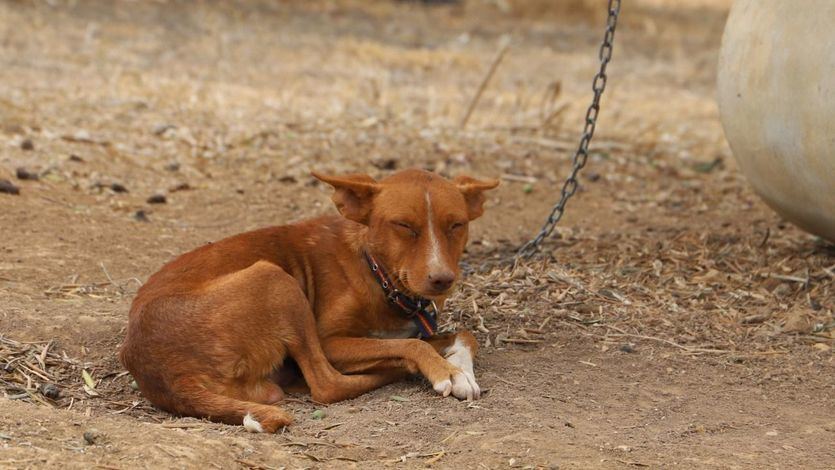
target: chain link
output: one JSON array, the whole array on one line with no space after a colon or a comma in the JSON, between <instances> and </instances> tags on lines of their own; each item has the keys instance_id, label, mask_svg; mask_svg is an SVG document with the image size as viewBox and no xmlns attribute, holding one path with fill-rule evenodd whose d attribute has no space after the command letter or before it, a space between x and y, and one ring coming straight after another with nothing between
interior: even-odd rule
<instances>
[{"instance_id":1,"label":"chain link","mask_svg":"<svg viewBox=\"0 0 835 470\"><path fill-rule=\"evenodd\" d=\"M547 220L538 234L519 249L517 257L528 258L538 251L543 240L551 235L563 215L567 201L574 195L578 188L577 176L588 160L588 149L594 134L600 109L600 101L607 84L607 67L612 57L614 37L621 5L621 0L608 0L608 14L604 38L599 50L600 69L593 79L592 88L594 95L585 117L585 122L579 144L572 160L572 169L561 190L560 199L553 207Z\"/></svg>"}]
</instances>

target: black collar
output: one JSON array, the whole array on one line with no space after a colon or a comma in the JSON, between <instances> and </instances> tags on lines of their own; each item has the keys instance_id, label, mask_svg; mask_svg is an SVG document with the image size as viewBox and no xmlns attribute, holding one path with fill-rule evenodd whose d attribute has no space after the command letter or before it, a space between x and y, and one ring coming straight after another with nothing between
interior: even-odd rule
<instances>
[{"instance_id":1,"label":"black collar","mask_svg":"<svg viewBox=\"0 0 835 470\"><path fill-rule=\"evenodd\" d=\"M368 265L390 304L405 317L411 319L419 329L419 337L426 338L433 336L437 329L437 308L434 301L418 296L413 297L406 294L397 289L382 267L366 250L363 254Z\"/></svg>"}]
</instances>

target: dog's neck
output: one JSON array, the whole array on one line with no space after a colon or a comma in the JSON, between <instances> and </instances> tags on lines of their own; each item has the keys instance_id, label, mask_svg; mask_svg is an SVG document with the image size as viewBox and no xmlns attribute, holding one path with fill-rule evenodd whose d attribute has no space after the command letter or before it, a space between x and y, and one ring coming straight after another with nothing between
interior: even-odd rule
<instances>
[{"instance_id":1,"label":"dog's neck","mask_svg":"<svg viewBox=\"0 0 835 470\"><path fill-rule=\"evenodd\" d=\"M385 269L371 253L364 251L363 258L374 279L382 291L387 303L402 316L411 320L415 323L420 337L426 338L436 335L438 310L436 303L432 300L398 288L398 284L402 284Z\"/></svg>"},{"instance_id":2,"label":"dog's neck","mask_svg":"<svg viewBox=\"0 0 835 470\"><path fill-rule=\"evenodd\" d=\"M381 299L390 307L393 313L413 321L417 327L421 337L428 337L435 334L437 327L436 323L438 314L444 303L445 298L435 299L429 299L410 291L401 278L386 263L385 258L377 254L368 239L368 226L342 219L345 223L344 228L344 239L360 271L367 274L362 277L367 284L370 292L380 295ZM372 268L373 264L377 266L377 272Z\"/></svg>"}]
</instances>

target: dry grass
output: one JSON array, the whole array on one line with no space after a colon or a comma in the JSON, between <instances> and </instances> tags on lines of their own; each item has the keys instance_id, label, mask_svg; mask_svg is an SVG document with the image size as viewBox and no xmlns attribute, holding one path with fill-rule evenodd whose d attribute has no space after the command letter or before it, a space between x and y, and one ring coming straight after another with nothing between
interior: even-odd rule
<instances>
[{"instance_id":1,"label":"dry grass","mask_svg":"<svg viewBox=\"0 0 835 470\"><path fill-rule=\"evenodd\" d=\"M700 237L685 230L663 231L656 242L648 245L646 238L622 234L597 238L581 231L569 231L545 249L553 249L548 260L518 263L490 268L489 262L466 279L461 293L450 302L451 310L459 314L461 323L481 333L486 345L499 345L511 338L531 339L568 327L599 340L604 349L625 339L657 341L689 354L727 354L738 357L788 352L798 345L811 345L822 351L829 351L835 337L835 318L831 304L835 294L832 259L834 248L801 236L775 242L760 238L725 240L706 234Z\"/></svg>"}]
</instances>

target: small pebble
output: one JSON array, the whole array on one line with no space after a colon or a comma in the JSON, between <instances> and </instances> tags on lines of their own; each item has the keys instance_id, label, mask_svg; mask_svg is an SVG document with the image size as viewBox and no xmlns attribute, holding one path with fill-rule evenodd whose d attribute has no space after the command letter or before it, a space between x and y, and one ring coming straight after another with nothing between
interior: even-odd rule
<instances>
[{"instance_id":1,"label":"small pebble","mask_svg":"<svg viewBox=\"0 0 835 470\"><path fill-rule=\"evenodd\" d=\"M87 445L95 445L98 440L102 437L101 433L95 429L91 429L84 432L83 437L84 443Z\"/></svg>"},{"instance_id":2,"label":"small pebble","mask_svg":"<svg viewBox=\"0 0 835 470\"><path fill-rule=\"evenodd\" d=\"M147 203L152 204L163 204L167 202L167 199L165 195L160 194L157 194L153 195L147 199Z\"/></svg>"},{"instance_id":3,"label":"small pebble","mask_svg":"<svg viewBox=\"0 0 835 470\"><path fill-rule=\"evenodd\" d=\"M620 348L619 348L621 352L630 353L635 353L636 349L634 345L630 343L628 343L621 345Z\"/></svg>"},{"instance_id":4,"label":"small pebble","mask_svg":"<svg viewBox=\"0 0 835 470\"><path fill-rule=\"evenodd\" d=\"M24 150L29 151L34 150L34 145L33 143L30 139L26 139L22 141L20 146L22 150Z\"/></svg>"},{"instance_id":5,"label":"small pebble","mask_svg":"<svg viewBox=\"0 0 835 470\"><path fill-rule=\"evenodd\" d=\"M39 178L38 174L29 171L22 167L16 168L16 177L21 180L38 180Z\"/></svg>"},{"instance_id":6,"label":"small pebble","mask_svg":"<svg viewBox=\"0 0 835 470\"><path fill-rule=\"evenodd\" d=\"M317 409L312 414L312 419L316 420L320 420L324 418L326 415L324 411L325 410Z\"/></svg>"},{"instance_id":7,"label":"small pebble","mask_svg":"<svg viewBox=\"0 0 835 470\"><path fill-rule=\"evenodd\" d=\"M46 383L41 385L40 390L41 394L46 397L54 400L60 398L61 394L60 390L57 386L53 384Z\"/></svg>"},{"instance_id":8,"label":"small pebble","mask_svg":"<svg viewBox=\"0 0 835 470\"><path fill-rule=\"evenodd\" d=\"M188 190L189 190L193 189L188 182L183 182L171 188L170 191L173 192Z\"/></svg>"},{"instance_id":9,"label":"small pebble","mask_svg":"<svg viewBox=\"0 0 835 470\"><path fill-rule=\"evenodd\" d=\"M4 179L0 179L0 193L4 193L14 195L19 195L20 191L18 187L13 184L8 180Z\"/></svg>"},{"instance_id":10,"label":"small pebble","mask_svg":"<svg viewBox=\"0 0 835 470\"><path fill-rule=\"evenodd\" d=\"M163 168L167 171L175 172L180 170L180 164L177 162L173 162L168 164Z\"/></svg>"},{"instance_id":11,"label":"small pebble","mask_svg":"<svg viewBox=\"0 0 835 470\"><path fill-rule=\"evenodd\" d=\"M116 193L126 193L128 192L127 188L123 185L119 183L112 183L109 187L110 187L110 189Z\"/></svg>"},{"instance_id":12,"label":"small pebble","mask_svg":"<svg viewBox=\"0 0 835 470\"><path fill-rule=\"evenodd\" d=\"M138 382L137 384L136 380L132 380L130 383L130 388L135 391L138 391L139 389Z\"/></svg>"},{"instance_id":13,"label":"small pebble","mask_svg":"<svg viewBox=\"0 0 835 470\"><path fill-rule=\"evenodd\" d=\"M71 154L68 158L69 161L80 163L84 162L84 160L79 156L75 154Z\"/></svg>"},{"instance_id":14,"label":"small pebble","mask_svg":"<svg viewBox=\"0 0 835 470\"><path fill-rule=\"evenodd\" d=\"M279 182L291 184L289 183L296 183L297 181L295 177L290 175L286 175L279 178Z\"/></svg>"},{"instance_id":15,"label":"small pebble","mask_svg":"<svg viewBox=\"0 0 835 470\"><path fill-rule=\"evenodd\" d=\"M92 138L89 132L85 129L81 129L72 134L72 139L79 142L93 142Z\"/></svg>"},{"instance_id":16,"label":"small pebble","mask_svg":"<svg viewBox=\"0 0 835 470\"><path fill-rule=\"evenodd\" d=\"M397 168L398 163L396 159L392 158L388 158L386 159L377 159L371 162L373 166L379 169L384 170L393 170Z\"/></svg>"},{"instance_id":17,"label":"small pebble","mask_svg":"<svg viewBox=\"0 0 835 470\"><path fill-rule=\"evenodd\" d=\"M157 124L152 130L153 134L159 136L165 134L168 130L175 129L176 129L176 126L169 124Z\"/></svg>"},{"instance_id":18,"label":"small pebble","mask_svg":"<svg viewBox=\"0 0 835 470\"><path fill-rule=\"evenodd\" d=\"M149 218L144 210L138 210L134 213L133 218L136 220L142 222L150 222Z\"/></svg>"}]
</instances>

